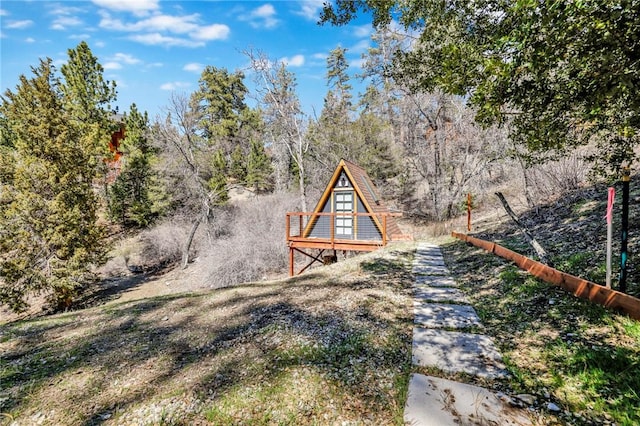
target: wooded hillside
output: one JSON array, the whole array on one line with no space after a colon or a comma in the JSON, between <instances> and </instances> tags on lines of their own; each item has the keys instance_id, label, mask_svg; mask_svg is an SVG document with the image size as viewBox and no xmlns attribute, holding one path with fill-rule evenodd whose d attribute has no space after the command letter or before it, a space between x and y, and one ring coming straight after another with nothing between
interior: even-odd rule
<instances>
[{"instance_id":1,"label":"wooded hillside","mask_svg":"<svg viewBox=\"0 0 640 426\"><path fill-rule=\"evenodd\" d=\"M374 13L373 47L363 55L363 75L349 76L344 47L336 47L327 58L325 103L318 116L309 116L300 106L294 72L260 51L245 50L255 90L249 91L244 71L205 66L194 93L171 95L161 116L151 118L134 104L122 114L115 114L116 82L105 81L102 67L85 42L68 51L68 61L58 73L50 59L43 59L17 87L4 93L0 110L0 302L16 310L25 309L29 295L46 294L56 309L68 308L124 234L137 233L148 253L157 253L156 262L127 266L135 269L180 264L185 269L194 259L214 253L226 259L227 285L279 272L285 210L309 211L341 157L365 168L390 206L411 221L446 221L462 213L469 193L478 207L497 189L534 207L584 183L590 171L619 173L621 166L633 166L637 154L638 106L629 92L640 76L637 64L626 60L637 52L638 36L628 31L640 19L629 4L557 4L548 10L523 1L509 7L490 1L444 11L438 2L426 2L424 11L392 2L340 1L325 10L324 21L339 24L349 21L360 8ZM109 174L111 135L124 126L117 177ZM368 82L365 93L352 93L353 78ZM235 201L240 192L256 201L251 207ZM604 81L584 72L600 69L610 77ZM560 19L574 24L562 26L553 24ZM612 31L622 39L607 37Z\"/></svg>"}]
</instances>

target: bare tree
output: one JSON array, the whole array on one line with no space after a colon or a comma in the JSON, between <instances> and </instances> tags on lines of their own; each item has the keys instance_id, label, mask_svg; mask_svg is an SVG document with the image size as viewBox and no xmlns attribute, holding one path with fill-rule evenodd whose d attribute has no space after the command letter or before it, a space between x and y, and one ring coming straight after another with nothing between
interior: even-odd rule
<instances>
[{"instance_id":1,"label":"bare tree","mask_svg":"<svg viewBox=\"0 0 640 426\"><path fill-rule=\"evenodd\" d=\"M303 211L307 211L305 181L306 175L305 158L309 148L309 142L306 137L307 118L301 108L296 89L297 85L294 74L287 70L285 63L277 63L269 59L264 53L248 50L243 53L249 58L251 69L255 72L256 90L259 96L259 101L264 111L264 116L267 131L272 139L276 161L276 174L280 187L284 186L285 177L289 171L289 160L294 162L297 173L301 207Z\"/></svg>"},{"instance_id":2,"label":"bare tree","mask_svg":"<svg viewBox=\"0 0 640 426\"><path fill-rule=\"evenodd\" d=\"M203 223L207 224L213 218L213 208L220 195L219 191L210 190L206 177L206 164L209 157L209 146L199 133L200 114L191 105L186 95L173 93L171 97L164 121L156 123L154 127L155 139L161 146L165 160L176 175L174 191L180 199L185 209L192 218L192 226L183 247L182 258L182 267L187 268L190 249L198 227Z\"/></svg>"},{"instance_id":3,"label":"bare tree","mask_svg":"<svg viewBox=\"0 0 640 426\"><path fill-rule=\"evenodd\" d=\"M480 181L489 164L502 155L505 138L500 130L495 128L483 129L473 121L473 112L459 99L441 94L415 94L407 93L400 104L402 125L404 129L402 142L406 152L406 158L412 169L423 179L429 203L429 215L439 220L451 217L455 214L455 207L463 198L466 191Z\"/></svg>"}]
</instances>

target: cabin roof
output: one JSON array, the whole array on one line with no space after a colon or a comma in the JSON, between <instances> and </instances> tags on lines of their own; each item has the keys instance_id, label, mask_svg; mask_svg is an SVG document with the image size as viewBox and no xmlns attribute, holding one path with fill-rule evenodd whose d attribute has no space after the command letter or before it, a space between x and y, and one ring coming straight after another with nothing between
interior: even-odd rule
<instances>
[{"instance_id":1,"label":"cabin roof","mask_svg":"<svg viewBox=\"0 0 640 426\"><path fill-rule=\"evenodd\" d=\"M314 213L320 213L330 197L340 175L343 170L351 182L358 197L366 208L368 213L374 214L379 213L390 213L390 211L381 198L373 182L364 169L357 165L346 160L342 159L335 170L327 186L314 209ZM386 225L387 232L387 236L391 241L394 236L401 235L402 233L394 217L388 217ZM372 218L376 224L379 230L384 229L379 217L374 215Z\"/></svg>"}]
</instances>

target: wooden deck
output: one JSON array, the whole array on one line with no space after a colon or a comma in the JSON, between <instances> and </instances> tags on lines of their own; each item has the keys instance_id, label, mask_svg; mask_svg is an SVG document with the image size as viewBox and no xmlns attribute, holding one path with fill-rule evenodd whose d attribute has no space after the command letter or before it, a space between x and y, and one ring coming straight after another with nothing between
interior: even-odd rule
<instances>
[{"instance_id":1,"label":"wooden deck","mask_svg":"<svg viewBox=\"0 0 640 426\"><path fill-rule=\"evenodd\" d=\"M387 226L392 217L400 217L401 213L379 213L375 214L363 213L325 213L289 212L286 216L286 239L289 250L289 273L292 277L295 273L295 253L297 252L311 259L310 263L301 269L298 274L302 273L315 262L321 262L325 250L332 250L334 255L338 251L373 251L385 246L390 241L411 240L410 236L403 234L395 234L389 235ZM373 219L381 225L377 235L368 235L367 239L348 238L343 235L336 236L336 219L351 218L353 223L352 236L358 235L358 218L366 218ZM325 218L322 223L322 229L319 233L315 225L321 218ZM314 256L302 249L320 250L320 253Z\"/></svg>"}]
</instances>

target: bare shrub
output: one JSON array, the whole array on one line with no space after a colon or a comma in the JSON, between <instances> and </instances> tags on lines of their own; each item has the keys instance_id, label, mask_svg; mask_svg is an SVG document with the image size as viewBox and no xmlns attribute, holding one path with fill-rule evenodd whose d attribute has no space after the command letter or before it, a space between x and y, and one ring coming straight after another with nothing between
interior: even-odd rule
<instances>
[{"instance_id":1,"label":"bare shrub","mask_svg":"<svg viewBox=\"0 0 640 426\"><path fill-rule=\"evenodd\" d=\"M150 229L143 231L139 236L140 249L136 251L135 258L130 259L128 263L144 266L145 268L178 263L181 259L184 242L189 231L190 225L187 221L176 218L171 218L162 222Z\"/></svg>"},{"instance_id":2,"label":"bare shrub","mask_svg":"<svg viewBox=\"0 0 640 426\"><path fill-rule=\"evenodd\" d=\"M235 215L229 235L214 242L206 254L202 256L208 270L209 287L223 287L245 282L254 281L275 273L279 274L286 270L288 259L288 254L285 238L285 224L286 212L295 210L300 199L291 194L272 194L251 199L238 204L234 210Z\"/></svg>"},{"instance_id":3,"label":"bare shrub","mask_svg":"<svg viewBox=\"0 0 640 426\"><path fill-rule=\"evenodd\" d=\"M532 167L526 171L530 194L535 198L537 202L551 200L561 194L577 189L586 181L589 168L584 159L584 154L578 151L576 151L557 161L553 161Z\"/></svg>"}]
</instances>

